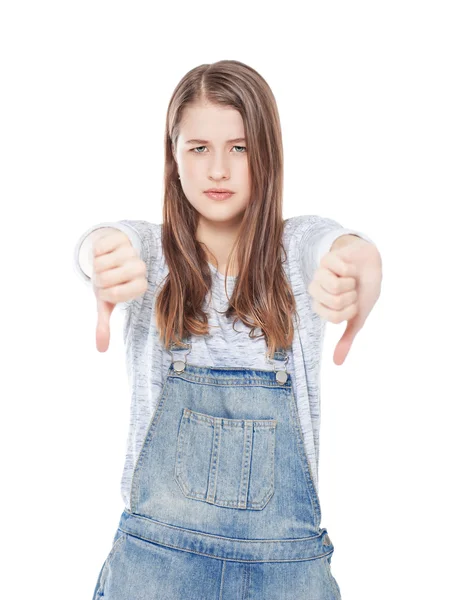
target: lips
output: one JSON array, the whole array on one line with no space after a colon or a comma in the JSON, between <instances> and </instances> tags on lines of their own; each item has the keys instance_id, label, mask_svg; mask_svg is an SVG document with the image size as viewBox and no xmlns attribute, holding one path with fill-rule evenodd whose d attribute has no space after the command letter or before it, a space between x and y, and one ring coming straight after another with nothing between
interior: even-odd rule
<instances>
[{"instance_id":1,"label":"lips","mask_svg":"<svg viewBox=\"0 0 462 600\"><path fill-rule=\"evenodd\" d=\"M210 198L217 200L224 200L230 198L233 194L233 192L222 192L206 191L205 194Z\"/></svg>"}]
</instances>

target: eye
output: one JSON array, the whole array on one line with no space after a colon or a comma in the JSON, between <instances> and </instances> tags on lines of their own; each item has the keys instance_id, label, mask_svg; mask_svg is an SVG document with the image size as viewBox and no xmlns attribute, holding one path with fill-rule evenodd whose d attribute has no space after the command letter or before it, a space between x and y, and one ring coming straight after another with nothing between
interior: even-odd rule
<instances>
[{"instance_id":1,"label":"eye","mask_svg":"<svg viewBox=\"0 0 462 600\"><path fill-rule=\"evenodd\" d=\"M198 146L200 147L196 147L191 150L193 153L202 154L205 152L196 152L196 150L198 150L202 148L204 148L207 146ZM246 151L246 147L242 146L238 146L236 145L232 147L235 148L240 148ZM236 152L239 153L245 153L243 152Z\"/></svg>"}]
</instances>

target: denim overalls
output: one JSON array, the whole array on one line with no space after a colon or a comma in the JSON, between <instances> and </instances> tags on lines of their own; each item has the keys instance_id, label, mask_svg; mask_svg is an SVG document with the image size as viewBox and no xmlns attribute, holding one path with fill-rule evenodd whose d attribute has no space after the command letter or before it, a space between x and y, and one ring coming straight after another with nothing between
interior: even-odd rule
<instances>
[{"instance_id":1,"label":"denim overalls","mask_svg":"<svg viewBox=\"0 0 462 600\"><path fill-rule=\"evenodd\" d=\"M305 451L290 375L284 368L289 358L282 349L276 350L271 371L236 367L211 367L188 364L186 358L192 348L189 342L186 348L172 344L169 351L173 359L135 467L131 490L131 510L124 509L108 556L100 572L92 599L123 600L341 600L339 586L329 569L334 548L325 528L320 529L321 511Z\"/></svg>"}]
</instances>

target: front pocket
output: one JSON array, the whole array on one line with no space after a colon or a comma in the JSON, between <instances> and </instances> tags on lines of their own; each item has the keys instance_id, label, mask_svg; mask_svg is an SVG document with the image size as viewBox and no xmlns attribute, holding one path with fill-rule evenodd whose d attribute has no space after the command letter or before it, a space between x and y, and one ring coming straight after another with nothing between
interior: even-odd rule
<instances>
[{"instance_id":1,"label":"front pocket","mask_svg":"<svg viewBox=\"0 0 462 600\"><path fill-rule=\"evenodd\" d=\"M224 507L259 510L264 508L274 493L274 472L276 420L270 419L253 420L247 419L231 419L211 416L184 408L178 433L175 466L175 479L184 495L189 498Z\"/></svg>"}]
</instances>

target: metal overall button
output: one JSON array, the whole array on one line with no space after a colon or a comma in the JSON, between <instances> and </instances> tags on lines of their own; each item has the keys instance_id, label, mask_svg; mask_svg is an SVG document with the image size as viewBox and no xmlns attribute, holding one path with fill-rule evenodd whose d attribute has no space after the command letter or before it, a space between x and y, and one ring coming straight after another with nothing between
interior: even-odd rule
<instances>
[{"instance_id":1,"label":"metal overall button","mask_svg":"<svg viewBox=\"0 0 462 600\"><path fill-rule=\"evenodd\" d=\"M191 344L188 344L188 346L189 350L186 352L184 360L174 360L174 358L171 350L173 349L177 349L173 343L170 347L169 352L172 357L173 368L175 372L175 373L179 374L183 372L185 368L186 364L186 357L191 351Z\"/></svg>"},{"instance_id":2,"label":"metal overall button","mask_svg":"<svg viewBox=\"0 0 462 600\"><path fill-rule=\"evenodd\" d=\"M173 362L173 366L174 370L176 373L180 373L184 371L186 363L182 360L178 360Z\"/></svg>"},{"instance_id":3,"label":"metal overall button","mask_svg":"<svg viewBox=\"0 0 462 600\"><path fill-rule=\"evenodd\" d=\"M279 368L275 366L274 365L274 369L276 372L276 379L278 383L282 385L285 384L288 378L288 376L285 366L286 368L287 362L288 364L289 357L287 354L284 359L284 369Z\"/></svg>"},{"instance_id":4,"label":"metal overall button","mask_svg":"<svg viewBox=\"0 0 462 600\"><path fill-rule=\"evenodd\" d=\"M276 372L276 379L279 384L285 384L287 380L288 376L286 371L280 370Z\"/></svg>"}]
</instances>

